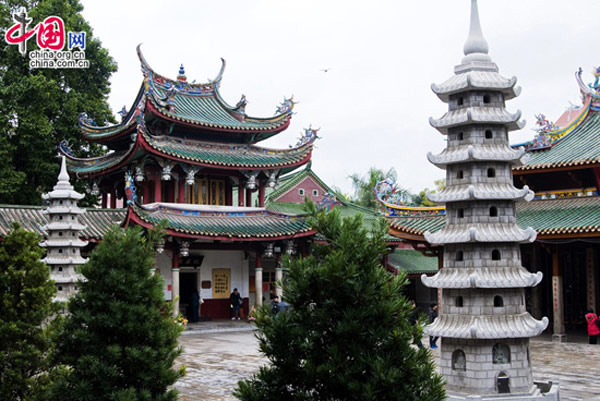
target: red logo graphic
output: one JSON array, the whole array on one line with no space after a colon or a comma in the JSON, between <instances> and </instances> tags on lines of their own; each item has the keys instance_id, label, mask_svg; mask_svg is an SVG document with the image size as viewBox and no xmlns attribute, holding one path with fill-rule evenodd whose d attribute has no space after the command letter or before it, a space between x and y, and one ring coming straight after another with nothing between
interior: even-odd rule
<instances>
[{"instance_id":1,"label":"red logo graphic","mask_svg":"<svg viewBox=\"0 0 600 401\"><path fill-rule=\"evenodd\" d=\"M13 14L13 21L16 23L5 33L5 39L8 44L19 44L19 50L24 56L26 53L26 42L35 34L37 37L37 44L41 49L62 50L65 43L65 34L64 23L61 17L53 16L47 17L44 21L39 23L32 29L27 29L32 20L31 18L28 18L26 9L22 8L20 12Z\"/></svg>"}]
</instances>

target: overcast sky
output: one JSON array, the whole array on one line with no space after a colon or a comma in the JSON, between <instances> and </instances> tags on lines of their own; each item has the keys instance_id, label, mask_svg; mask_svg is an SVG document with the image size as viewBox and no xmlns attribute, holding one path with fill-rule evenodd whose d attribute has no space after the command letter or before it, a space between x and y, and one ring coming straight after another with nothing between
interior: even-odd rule
<instances>
[{"instance_id":1,"label":"overcast sky","mask_svg":"<svg viewBox=\"0 0 600 401\"><path fill-rule=\"evenodd\" d=\"M228 61L220 92L230 104L235 104L243 93L248 99L247 114L258 117L269 117L284 97L293 95L298 102L290 128L260 145L271 147L287 148L309 124L322 129L313 154L313 169L329 184L351 193L350 173L367 173L371 166L383 169L394 167L398 173L400 185L415 192L433 185L433 180L445 177L445 172L431 165L425 157L428 150L438 154L445 146L444 137L429 125L428 117L441 117L447 107L430 90L431 83L441 83L453 74L453 68L463 57L462 50L469 28L470 0L381 0L361 1L315 0L163 1L83 0L85 17L118 64L118 72L112 76L112 90L109 100L115 114L124 105L131 106L142 79L135 48L141 41L145 58L156 72L172 78L176 77L180 63L184 64L188 81L204 82L216 75L220 67L220 56ZM600 0L479 0L482 29L490 47L490 55L504 77L516 76L523 90L520 97L507 103L508 111L521 110L528 126L511 136L511 143L532 139L536 113L544 113L552 120L557 119L570 103L580 104L574 73L581 65L586 83L592 81L591 69L600 63L598 19L600 15Z\"/></svg>"}]
</instances>

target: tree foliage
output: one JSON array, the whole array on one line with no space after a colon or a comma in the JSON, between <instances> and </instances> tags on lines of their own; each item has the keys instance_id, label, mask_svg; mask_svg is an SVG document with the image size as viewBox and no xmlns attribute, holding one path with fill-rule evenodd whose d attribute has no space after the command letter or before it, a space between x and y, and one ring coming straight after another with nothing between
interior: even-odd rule
<instances>
[{"instance_id":1,"label":"tree foliage","mask_svg":"<svg viewBox=\"0 0 600 401\"><path fill-rule=\"evenodd\" d=\"M405 275L391 276L380 264L386 249L384 238L388 225L383 221L369 235L363 227L360 216L342 220L335 209L329 213L317 212L314 204L309 204L310 223L326 240L326 245L315 245L313 253L310 257L284 260L289 269L288 279L284 287L284 299L291 304L291 311L274 315L267 306L258 309L256 322L260 349L270 361L252 379L239 382L235 395L243 401L298 400L443 400L445 396L441 377L435 372L429 351L410 346L419 328L410 324L411 306L401 292L407 281Z\"/></svg>"},{"instance_id":2,"label":"tree foliage","mask_svg":"<svg viewBox=\"0 0 600 401\"><path fill-rule=\"evenodd\" d=\"M40 240L38 236L15 225L13 231L0 242L0 400L13 401L24 400L35 394L47 365L46 355L50 345L46 330L41 324L55 311L52 298L56 290L54 285L49 279L49 268L40 260L44 252L38 245Z\"/></svg>"},{"instance_id":3,"label":"tree foliage","mask_svg":"<svg viewBox=\"0 0 600 401\"><path fill-rule=\"evenodd\" d=\"M31 27L52 15L60 16L64 21L66 31L86 31L86 59L90 61L90 69L28 69L29 58L21 56L16 45L9 45L2 39L0 46L0 155L2 162L0 169L0 203L11 204L39 204L41 194L48 191L55 182L60 167L55 158L58 144L64 139L68 140L77 156L86 157L99 155L102 149L84 143L79 133L78 118L79 113L86 112L101 125L114 120L106 99L110 90L109 78L116 69L116 64L97 38L93 36L91 28L81 15L83 7L78 0L0 0L0 32L4 33L13 24L12 13L23 7L27 9L29 17L33 19ZM27 43L28 51L38 49L33 37ZM85 189L82 183L76 183L77 190L81 192ZM88 194L87 205L92 199Z\"/></svg>"},{"instance_id":4,"label":"tree foliage","mask_svg":"<svg viewBox=\"0 0 600 401\"><path fill-rule=\"evenodd\" d=\"M68 303L69 314L55 337L56 346L55 365L64 367L55 378L47 399L64 401L107 400L149 401L177 400L177 390L170 388L184 373L183 369L173 369L174 361L181 351L176 342L182 328L172 319L172 306L166 303L163 296L163 280L159 274L155 274L154 247L159 235L152 231L147 238L140 227L128 228L125 232L116 226L104 236L103 240L91 254L88 263L82 266L81 272L86 280L79 284L79 291Z\"/></svg>"}]
</instances>

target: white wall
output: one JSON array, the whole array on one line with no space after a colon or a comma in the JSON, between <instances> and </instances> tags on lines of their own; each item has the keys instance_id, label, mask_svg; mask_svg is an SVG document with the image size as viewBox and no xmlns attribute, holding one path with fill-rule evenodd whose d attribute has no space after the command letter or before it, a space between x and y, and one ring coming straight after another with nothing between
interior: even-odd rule
<instances>
[{"instance_id":1,"label":"white wall","mask_svg":"<svg viewBox=\"0 0 600 401\"><path fill-rule=\"evenodd\" d=\"M200 255L204 256L202 264L199 269L201 282L207 280L212 282L212 269L226 268L231 270L231 276L230 291L237 287L242 297L248 297L249 293L249 278L248 259L244 260L244 251L192 251L193 256ZM200 294L203 299L211 299L213 290L212 289L201 289Z\"/></svg>"},{"instance_id":2,"label":"white wall","mask_svg":"<svg viewBox=\"0 0 600 401\"><path fill-rule=\"evenodd\" d=\"M166 250L162 253L156 255L156 266L160 271L160 273L163 278L165 282L163 289L164 296L166 300L172 300L171 291L168 290L168 286L172 284L172 276L171 272L172 264L172 251Z\"/></svg>"}]
</instances>

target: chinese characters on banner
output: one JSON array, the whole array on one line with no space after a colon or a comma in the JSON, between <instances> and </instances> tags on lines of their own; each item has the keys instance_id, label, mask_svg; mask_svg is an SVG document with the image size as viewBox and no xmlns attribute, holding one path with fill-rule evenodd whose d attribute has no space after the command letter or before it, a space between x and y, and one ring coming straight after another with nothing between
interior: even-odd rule
<instances>
[{"instance_id":1,"label":"chinese characters on banner","mask_svg":"<svg viewBox=\"0 0 600 401\"><path fill-rule=\"evenodd\" d=\"M212 269L213 293L213 298L228 298L230 295L230 285L231 269Z\"/></svg>"}]
</instances>

